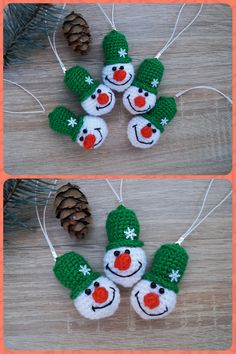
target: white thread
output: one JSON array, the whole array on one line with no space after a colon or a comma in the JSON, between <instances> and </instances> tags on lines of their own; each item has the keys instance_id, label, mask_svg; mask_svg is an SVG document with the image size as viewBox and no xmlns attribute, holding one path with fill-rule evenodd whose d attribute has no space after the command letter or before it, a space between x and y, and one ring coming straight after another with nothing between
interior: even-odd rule
<instances>
[{"instance_id":1,"label":"white thread","mask_svg":"<svg viewBox=\"0 0 236 354\"><path fill-rule=\"evenodd\" d=\"M35 111L26 111L20 112L8 110L4 109L3 112L7 113L16 114L30 114L41 113L45 113L45 109L43 105L39 99L35 96L28 90L21 85L13 81L7 79L3 79L3 81L10 83L17 86L17 87L21 88L24 92L28 93L31 97L33 97L40 106L42 109L43 110Z\"/></svg>"},{"instance_id":2,"label":"white thread","mask_svg":"<svg viewBox=\"0 0 236 354\"><path fill-rule=\"evenodd\" d=\"M174 34L175 34L178 22L179 22L180 16L186 4L185 4L183 5L182 5L180 10L173 30L171 36L166 43L163 48L159 51L155 57L155 58L159 59L160 57L164 52L166 50L185 32L196 20L199 16L202 10L203 6L203 4L200 5L200 8L194 18L180 31L178 35L176 35L173 39Z\"/></svg>"},{"instance_id":3,"label":"white thread","mask_svg":"<svg viewBox=\"0 0 236 354\"><path fill-rule=\"evenodd\" d=\"M116 191L110 182L109 179L105 179L107 183L116 197L119 203L123 204L123 177L120 181L119 195Z\"/></svg>"},{"instance_id":4,"label":"white thread","mask_svg":"<svg viewBox=\"0 0 236 354\"><path fill-rule=\"evenodd\" d=\"M219 207L229 198L232 193L232 191L229 192L217 205L213 208L198 222L197 222L203 211L206 201L208 194L214 181L214 179L213 178L210 182L205 195L200 211L197 217L192 224L184 234L180 236L180 237L176 243L177 244L181 245L184 240L203 222L207 219L208 215L209 216Z\"/></svg>"},{"instance_id":5,"label":"white thread","mask_svg":"<svg viewBox=\"0 0 236 354\"><path fill-rule=\"evenodd\" d=\"M110 24L113 29L116 30L116 26L114 20L114 15L115 5L113 2L112 9L112 16L111 14L112 20L110 20L110 19L101 5L102 4L97 3L97 5L101 11L104 15L107 20Z\"/></svg>"},{"instance_id":6,"label":"white thread","mask_svg":"<svg viewBox=\"0 0 236 354\"><path fill-rule=\"evenodd\" d=\"M232 105L233 103L231 98L219 90L215 88L214 87L201 85L202 86L196 86L179 92L175 95L177 98L190 91L196 89L208 89L214 91L218 93L228 100L228 102Z\"/></svg>"}]
</instances>

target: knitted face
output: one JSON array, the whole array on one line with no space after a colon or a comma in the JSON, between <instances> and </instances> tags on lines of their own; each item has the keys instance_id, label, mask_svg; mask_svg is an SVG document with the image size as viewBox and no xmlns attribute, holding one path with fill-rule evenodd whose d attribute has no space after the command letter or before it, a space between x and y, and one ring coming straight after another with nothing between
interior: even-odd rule
<instances>
[{"instance_id":1,"label":"knitted face","mask_svg":"<svg viewBox=\"0 0 236 354\"><path fill-rule=\"evenodd\" d=\"M118 247L120 248L113 249L106 252L104 259L104 271L107 276L116 283L121 285L125 287L130 287L140 280L145 271L146 266L147 262L146 260L146 256L142 248L138 247Z\"/></svg>"},{"instance_id":2,"label":"knitted face","mask_svg":"<svg viewBox=\"0 0 236 354\"><path fill-rule=\"evenodd\" d=\"M120 301L120 294L119 290L114 283L105 277L100 275L83 293L81 293L75 298L74 303L75 306L81 315L89 319L99 319L111 316L115 313L119 305Z\"/></svg>"},{"instance_id":3,"label":"knitted face","mask_svg":"<svg viewBox=\"0 0 236 354\"><path fill-rule=\"evenodd\" d=\"M115 96L113 92L112 92L110 88L103 84L100 84L90 97L86 98L81 104L82 108L90 115L96 116L100 116L108 113L114 108L115 102Z\"/></svg>"},{"instance_id":4,"label":"knitted face","mask_svg":"<svg viewBox=\"0 0 236 354\"><path fill-rule=\"evenodd\" d=\"M80 130L80 132L77 136L76 140L78 144L88 150L97 148L102 145L107 136L108 132L108 130L106 122L101 118L97 117L85 116L84 119L83 124Z\"/></svg>"},{"instance_id":5,"label":"knitted face","mask_svg":"<svg viewBox=\"0 0 236 354\"><path fill-rule=\"evenodd\" d=\"M132 64L130 63L117 63L119 64L114 64L105 66L103 69L102 74L103 82L112 89L118 92L122 92L126 90L131 84L134 78L134 68Z\"/></svg>"},{"instance_id":6,"label":"knitted face","mask_svg":"<svg viewBox=\"0 0 236 354\"><path fill-rule=\"evenodd\" d=\"M125 107L131 114L135 115L145 113L149 111L155 106L156 100L156 95L150 92L144 90L135 86L131 86L124 92L123 97L123 103Z\"/></svg>"},{"instance_id":7,"label":"knitted face","mask_svg":"<svg viewBox=\"0 0 236 354\"><path fill-rule=\"evenodd\" d=\"M128 126L127 131L128 138L131 144L135 147L144 149L149 148L156 144L156 143L159 139L161 132L152 124L148 120L141 116L137 116L133 118L129 122Z\"/></svg>"},{"instance_id":8,"label":"knitted face","mask_svg":"<svg viewBox=\"0 0 236 354\"><path fill-rule=\"evenodd\" d=\"M165 317L175 309L176 303L176 293L161 286L153 282L146 280L142 280L133 288L130 299L132 306L135 311L141 318L146 319L160 319Z\"/></svg>"}]
</instances>

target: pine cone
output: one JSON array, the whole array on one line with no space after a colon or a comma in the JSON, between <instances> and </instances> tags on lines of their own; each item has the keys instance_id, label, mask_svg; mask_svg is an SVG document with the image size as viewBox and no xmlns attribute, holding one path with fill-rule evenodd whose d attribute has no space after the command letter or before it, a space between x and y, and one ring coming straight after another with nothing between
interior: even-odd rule
<instances>
[{"instance_id":1,"label":"pine cone","mask_svg":"<svg viewBox=\"0 0 236 354\"><path fill-rule=\"evenodd\" d=\"M86 21L82 16L81 14L78 14L73 11L70 14L65 17L64 22L62 28L65 36L68 42L69 46L72 46L73 51L79 51L83 56L83 54L87 54L87 52L89 48L89 42L90 44L92 38L91 37L90 29L87 22Z\"/></svg>"},{"instance_id":2,"label":"pine cone","mask_svg":"<svg viewBox=\"0 0 236 354\"><path fill-rule=\"evenodd\" d=\"M55 197L54 204L56 211L56 218L60 218L61 222L61 226L72 236L74 236L78 239L83 239L86 235L88 231L88 226L90 223L90 215L89 208L87 199L85 195L80 191L80 187L69 183L58 189Z\"/></svg>"}]
</instances>

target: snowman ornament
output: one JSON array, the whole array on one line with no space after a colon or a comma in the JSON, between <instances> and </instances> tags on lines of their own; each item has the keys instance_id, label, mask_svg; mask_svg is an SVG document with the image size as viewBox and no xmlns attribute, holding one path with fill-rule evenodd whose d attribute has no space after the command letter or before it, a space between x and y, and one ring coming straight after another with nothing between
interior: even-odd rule
<instances>
[{"instance_id":1,"label":"snowman ornament","mask_svg":"<svg viewBox=\"0 0 236 354\"><path fill-rule=\"evenodd\" d=\"M133 210L129 209L122 205L121 205L109 213L106 222L106 229L109 242L107 246L104 258L104 271L107 277L116 283L125 287L131 287L140 280L145 271L147 262L144 250L142 249L143 243L139 238L140 226L136 215Z\"/></svg>"},{"instance_id":2,"label":"snowman ornament","mask_svg":"<svg viewBox=\"0 0 236 354\"><path fill-rule=\"evenodd\" d=\"M56 262L53 270L56 277L63 285L71 290L70 298L74 301L74 304L79 313L84 317L93 320L108 317L114 314L118 308L120 301L120 292L116 285L110 280L96 272L94 272L86 260L80 255L74 252L69 252L56 258Z\"/></svg>"},{"instance_id":3,"label":"snowman ornament","mask_svg":"<svg viewBox=\"0 0 236 354\"><path fill-rule=\"evenodd\" d=\"M62 134L69 135L73 141L78 143L82 147L87 150L95 149L101 146L105 140L108 134L108 130L106 122L102 118L93 116L85 115L76 116L76 115L65 107L61 106L57 106L48 116L49 120L49 124L50 128L57 132Z\"/></svg>"},{"instance_id":4,"label":"snowman ornament","mask_svg":"<svg viewBox=\"0 0 236 354\"><path fill-rule=\"evenodd\" d=\"M188 255L186 251L183 247L176 243L177 244L165 244L160 247L155 254L153 260L150 272L144 274L141 281L138 282L134 287L131 293L130 301L135 312L142 318L146 320L151 319L160 319L169 315L174 309L176 305L176 298L179 290L178 285L185 271L188 261Z\"/></svg>"},{"instance_id":5,"label":"snowman ornament","mask_svg":"<svg viewBox=\"0 0 236 354\"><path fill-rule=\"evenodd\" d=\"M105 57L103 70L102 71L102 77L104 84L111 88L113 90L118 92L122 92L126 90L132 83L134 79L134 68L132 64L132 60L128 54L128 43L124 34L115 30L113 30L104 37L103 44L104 57Z\"/></svg>"}]
</instances>

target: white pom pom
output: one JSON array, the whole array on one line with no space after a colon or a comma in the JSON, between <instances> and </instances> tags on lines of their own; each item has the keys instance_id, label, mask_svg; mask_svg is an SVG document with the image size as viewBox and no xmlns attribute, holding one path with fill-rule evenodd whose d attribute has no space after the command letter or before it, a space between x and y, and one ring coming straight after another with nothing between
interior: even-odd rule
<instances>
[{"instance_id":1,"label":"white pom pom","mask_svg":"<svg viewBox=\"0 0 236 354\"><path fill-rule=\"evenodd\" d=\"M105 85L118 92L122 92L126 90L131 84L133 82L134 76L134 68L132 64L130 63L125 64L119 63L116 64L108 65L103 68L102 74L102 78Z\"/></svg>"},{"instance_id":2,"label":"white pom pom","mask_svg":"<svg viewBox=\"0 0 236 354\"><path fill-rule=\"evenodd\" d=\"M142 318L146 320L153 319L160 319L165 317L171 313L174 309L176 305L176 293L159 285L154 283L147 280L142 280L136 284L131 293L130 299L132 307L137 314Z\"/></svg>"},{"instance_id":3,"label":"white pom pom","mask_svg":"<svg viewBox=\"0 0 236 354\"><path fill-rule=\"evenodd\" d=\"M120 248L110 250L105 253L104 260L104 271L107 277L116 283L121 285L125 287L131 287L140 280L145 271L147 263L146 257L145 253L143 249L139 247L118 247Z\"/></svg>"},{"instance_id":4,"label":"white pom pom","mask_svg":"<svg viewBox=\"0 0 236 354\"><path fill-rule=\"evenodd\" d=\"M99 319L111 316L115 313L118 308L120 301L120 294L119 290L114 283L105 277L101 276L94 281L87 289L87 290L77 296L78 297L74 300L74 304L76 308L83 317L87 318L92 320Z\"/></svg>"},{"instance_id":5,"label":"white pom pom","mask_svg":"<svg viewBox=\"0 0 236 354\"><path fill-rule=\"evenodd\" d=\"M76 139L77 143L81 146L88 150L91 149L95 149L102 145L106 138L108 134L108 128L106 123L102 118L90 116L84 116L84 121L79 134L78 135Z\"/></svg>"},{"instance_id":6,"label":"white pom pom","mask_svg":"<svg viewBox=\"0 0 236 354\"><path fill-rule=\"evenodd\" d=\"M155 106L156 102L156 95L153 94L140 88L133 86L131 86L124 92L123 97L123 102L124 106L130 113L134 115L147 113L149 111Z\"/></svg>"},{"instance_id":7,"label":"white pom pom","mask_svg":"<svg viewBox=\"0 0 236 354\"><path fill-rule=\"evenodd\" d=\"M109 113L114 108L115 102L115 96L111 89L105 85L104 84L100 84L94 93L89 97L82 102L81 103L82 108L90 115L95 116L101 116Z\"/></svg>"},{"instance_id":8,"label":"white pom pom","mask_svg":"<svg viewBox=\"0 0 236 354\"><path fill-rule=\"evenodd\" d=\"M127 128L127 132L128 138L131 144L135 147L145 149L149 148L155 145L159 139L161 132L152 124L148 120L141 116L135 116L135 117L131 119L129 123Z\"/></svg>"}]
</instances>

